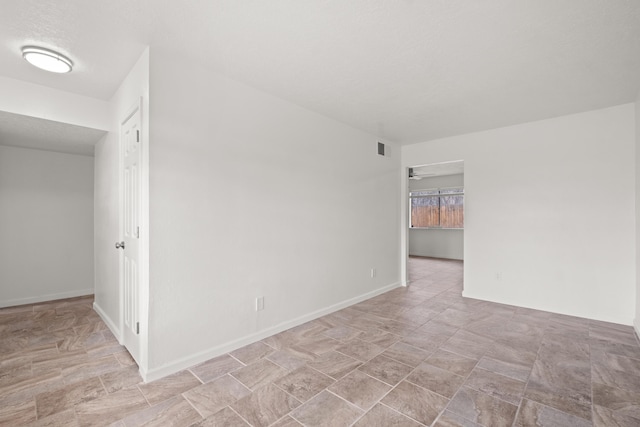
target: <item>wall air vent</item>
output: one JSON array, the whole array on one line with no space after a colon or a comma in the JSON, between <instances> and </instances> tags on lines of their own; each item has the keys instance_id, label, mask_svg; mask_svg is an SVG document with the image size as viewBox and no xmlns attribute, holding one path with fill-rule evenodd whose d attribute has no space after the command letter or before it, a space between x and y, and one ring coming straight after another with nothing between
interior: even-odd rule
<instances>
[{"instance_id":1,"label":"wall air vent","mask_svg":"<svg viewBox=\"0 0 640 427\"><path fill-rule=\"evenodd\" d=\"M383 143L379 142L378 142L377 146L378 151L378 155L384 156L385 154L385 145Z\"/></svg>"}]
</instances>

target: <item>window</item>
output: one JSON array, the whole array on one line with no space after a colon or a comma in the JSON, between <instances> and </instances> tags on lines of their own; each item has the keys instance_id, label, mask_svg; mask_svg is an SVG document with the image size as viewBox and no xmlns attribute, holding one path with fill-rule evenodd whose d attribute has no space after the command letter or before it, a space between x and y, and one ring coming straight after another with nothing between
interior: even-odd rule
<instances>
[{"instance_id":1,"label":"window","mask_svg":"<svg viewBox=\"0 0 640 427\"><path fill-rule=\"evenodd\" d=\"M464 188L460 187L448 188L418 190L410 192L410 210L411 214L410 223L410 228L464 228Z\"/></svg>"}]
</instances>

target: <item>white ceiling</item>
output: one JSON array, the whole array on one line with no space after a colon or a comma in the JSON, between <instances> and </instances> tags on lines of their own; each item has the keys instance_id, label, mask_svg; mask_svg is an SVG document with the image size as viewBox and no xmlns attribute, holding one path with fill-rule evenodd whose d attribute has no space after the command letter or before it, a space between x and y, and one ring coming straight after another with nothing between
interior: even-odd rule
<instances>
[{"instance_id":1,"label":"white ceiling","mask_svg":"<svg viewBox=\"0 0 640 427\"><path fill-rule=\"evenodd\" d=\"M109 99L146 45L170 50L180 52L218 72L338 120L396 142L411 143L611 106L633 101L640 90L640 0L397 0L269 0L203 0L181 1L136 0L3 0L0 6L0 73L6 76L98 98ZM32 68L20 58L19 48L30 43L57 49L72 58L76 64L73 74L53 75Z\"/></svg>"},{"instance_id":2,"label":"white ceiling","mask_svg":"<svg viewBox=\"0 0 640 427\"><path fill-rule=\"evenodd\" d=\"M94 155L94 145L107 133L104 131L69 124L0 111L0 145L12 146L92 156Z\"/></svg>"}]
</instances>

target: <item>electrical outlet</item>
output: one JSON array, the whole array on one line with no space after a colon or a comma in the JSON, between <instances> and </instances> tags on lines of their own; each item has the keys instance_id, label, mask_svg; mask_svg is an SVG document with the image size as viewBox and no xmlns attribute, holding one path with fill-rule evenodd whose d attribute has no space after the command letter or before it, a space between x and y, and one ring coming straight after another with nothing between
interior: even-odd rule
<instances>
[{"instance_id":1,"label":"electrical outlet","mask_svg":"<svg viewBox=\"0 0 640 427\"><path fill-rule=\"evenodd\" d=\"M376 270L375 268L371 268L370 274L372 279L373 278L376 276Z\"/></svg>"},{"instance_id":2,"label":"electrical outlet","mask_svg":"<svg viewBox=\"0 0 640 427\"><path fill-rule=\"evenodd\" d=\"M256 312L257 311L265 310L264 309L264 297L257 297L255 301Z\"/></svg>"}]
</instances>

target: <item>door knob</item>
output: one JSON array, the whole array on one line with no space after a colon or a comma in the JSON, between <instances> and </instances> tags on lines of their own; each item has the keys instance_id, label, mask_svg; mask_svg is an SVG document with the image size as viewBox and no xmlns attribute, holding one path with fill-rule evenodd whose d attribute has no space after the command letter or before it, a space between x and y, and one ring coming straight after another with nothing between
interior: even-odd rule
<instances>
[{"instance_id":1,"label":"door knob","mask_svg":"<svg viewBox=\"0 0 640 427\"><path fill-rule=\"evenodd\" d=\"M125 242L123 241L121 242L116 242L115 245L116 249L122 248L123 250L125 247Z\"/></svg>"}]
</instances>

